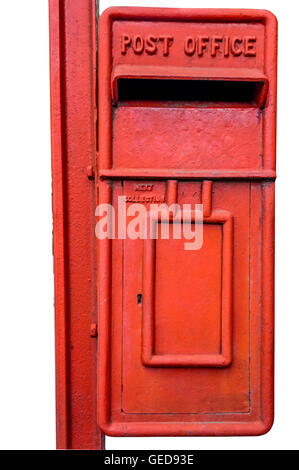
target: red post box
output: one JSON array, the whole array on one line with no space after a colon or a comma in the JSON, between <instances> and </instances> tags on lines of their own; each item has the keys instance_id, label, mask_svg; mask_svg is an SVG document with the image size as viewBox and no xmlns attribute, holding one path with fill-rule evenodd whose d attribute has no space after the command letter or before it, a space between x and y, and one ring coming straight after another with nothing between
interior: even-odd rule
<instances>
[{"instance_id":1,"label":"red post box","mask_svg":"<svg viewBox=\"0 0 299 470\"><path fill-rule=\"evenodd\" d=\"M100 447L101 433L116 436L164 436L257 435L269 431L273 421L273 311L274 212L277 26L275 17L269 12L257 10L111 8L104 12L99 20L98 111L98 152L96 141L94 95L95 86L94 63L95 42L88 37L85 48L90 54L79 67L72 53L76 45L84 53L82 43L73 44L74 35L65 34L61 52L67 60L60 70L67 91L61 95L67 106L62 111L61 119L68 132L61 147L68 157L65 168L58 168L60 181L66 185L67 198L62 209L69 214L63 226L66 233L56 233L56 243L61 245L56 252L56 288L59 292L73 282L64 307L65 316L57 315L58 389L58 418L61 419L61 400L66 406L63 436L70 436L82 447L90 431L89 447ZM56 205L62 190L57 184L53 189ZM89 166L88 177L82 182L81 166ZM67 265L61 274L57 265L62 257ZM86 427L81 439L77 434L81 421ZM81 26L92 31L90 17ZM88 423L83 423L82 411L89 413ZM196 245L195 234L198 227L201 241ZM61 327L66 335L61 350ZM59 13L72 17L67 8ZM87 335L87 324L93 334Z\"/></svg>"}]
</instances>

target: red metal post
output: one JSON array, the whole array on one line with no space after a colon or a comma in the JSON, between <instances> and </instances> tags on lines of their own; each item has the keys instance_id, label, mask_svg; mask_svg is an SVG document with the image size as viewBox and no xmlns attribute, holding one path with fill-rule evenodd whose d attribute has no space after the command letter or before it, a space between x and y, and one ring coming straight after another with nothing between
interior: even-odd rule
<instances>
[{"instance_id":1,"label":"red metal post","mask_svg":"<svg viewBox=\"0 0 299 470\"><path fill-rule=\"evenodd\" d=\"M94 219L95 202L94 183L90 177L90 168L94 168L96 151L96 121L97 117L96 96L96 7L95 0L50 0L51 117L52 129L53 212L54 234L55 313L56 333L56 391L57 413L57 449L103 449L103 434L98 430L96 416L96 360L97 342L95 333L96 311L95 254Z\"/></svg>"}]
</instances>

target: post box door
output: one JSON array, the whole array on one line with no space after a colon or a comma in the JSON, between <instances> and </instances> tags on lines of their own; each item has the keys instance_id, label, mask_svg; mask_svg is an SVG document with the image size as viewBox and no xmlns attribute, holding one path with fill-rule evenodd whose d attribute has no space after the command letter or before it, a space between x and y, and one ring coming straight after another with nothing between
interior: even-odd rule
<instances>
[{"instance_id":1,"label":"post box door","mask_svg":"<svg viewBox=\"0 0 299 470\"><path fill-rule=\"evenodd\" d=\"M273 230L275 159L276 21L270 13L261 11L221 10L187 10L112 8L103 14L100 22L99 89L100 149L96 172L98 204L113 207L106 222L107 236L99 236L97 242L97 271L99 326L98 371L98 420L101 430L108 435L224 435L261 434L270 429L273 419ZM191 208L179 217L182 225L188 218L195 231L195 207L202 207L202 246L186 249L187 239L174 237L175 217L166 218L162 209L157 217L152 216L152 209L165 204ZM170 237L162 237L162 228L167 218ZM97 214L97 227L103 226L101 209ZM151 225L157 230L155 239L148 236ZM142 237L139 230L142 223L147 225ZM136 212L141 216L136 223Z\"/></svg>"}]
</instances>

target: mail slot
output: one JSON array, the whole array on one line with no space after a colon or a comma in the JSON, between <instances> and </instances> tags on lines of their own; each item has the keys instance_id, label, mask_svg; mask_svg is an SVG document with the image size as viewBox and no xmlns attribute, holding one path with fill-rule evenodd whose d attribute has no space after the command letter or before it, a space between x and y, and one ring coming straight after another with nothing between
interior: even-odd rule
<instances>
[{"instance_id":1,"label":"mail slot","mask_svg":"<svg viewBox=\"0 0 299 470\"><path fill-rule=\"evenodd\" d=\"M98 423L104 433L115 436L186 435L258 435L269 431L273 420L273 300L274 214L276 81L276 19L271 13L257 10L191 10L112 8L101 14L99 30L99 154L96 173L97 205L106 204L113 208L114 221L107 219L108 236L97 238L97 271L99 328L98 367ZM161 231L166 218L163 211L155 218L150 211L161 204L190 207L187 215L182 212L178 220L182 223L189 221L195 227L195 205L202 211L202 245L196 249L185 249L186 240L174 236L150 238L147 231L132 238L126 233L135 208L142 206L143 219ZM121 218L119 200L129 215L125 223ZM168 217L169 230L174 232L176 220L174 215ZM102 218L97 212L96 224Z\"/></svg>"}]
</instances>

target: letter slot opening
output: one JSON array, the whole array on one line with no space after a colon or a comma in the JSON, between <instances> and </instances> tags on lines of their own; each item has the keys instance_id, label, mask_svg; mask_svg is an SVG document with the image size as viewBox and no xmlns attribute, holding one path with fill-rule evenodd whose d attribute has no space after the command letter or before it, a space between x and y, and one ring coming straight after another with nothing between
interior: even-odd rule
<instances>
[{"instance_id":1,"label":"letter slot opening","mask_svg":"<svg viewBox=\"0 0 299 470\"><path fill-rule=\"evenodd\" d=\"M157 103L166 102L183 103L189 102L201 104L211 103L220 104L234 104L258 107L263 107L265 102L266 94L266 81L248 80L178 79L126 78L119 78L117 81L117 87L116 100L118 104L123 105L139 102L159 102Z\"/></svg>"}]
</instances>

